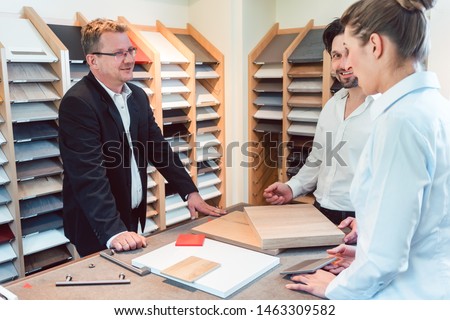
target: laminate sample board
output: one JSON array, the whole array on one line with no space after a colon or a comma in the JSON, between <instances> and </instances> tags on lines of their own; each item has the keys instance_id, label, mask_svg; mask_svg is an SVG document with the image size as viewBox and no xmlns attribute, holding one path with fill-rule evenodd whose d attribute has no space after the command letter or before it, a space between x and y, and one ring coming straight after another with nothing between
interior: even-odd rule
<instances>
[{"instance_id":1,"label":"laminate sample board","mask_svg":"<svg viewBox=\"0 0 450 320\"><path fill-rule=\"evenodd\" d=\"M196 105L197 107L208 106L218 105L220 103L218 99L214 97L214 95L210 92L198 81L196 81L196 87L195 91L196 97Z\"/></svg>"},{"instance_id":2,"label":"laminate sample board","mask_svg":"<svg viewBox=\"0 0 450 320\"><path fill-rule=\"evenodd\" d=\"M27 218L55 211L62 210L63 206L62 195L60 194L49 194L51 195L46 195L25 200L20 201L19 205L20 207L20 214L21 218Z\"/></svg>"},{"instance_id":3,"label":"laminate sample board","mask_svg":"<svg viewBox=\"0 0 450 320\"><path fill-rule=\"evenodd\" d=\"M25 142L19 143L15 143L14 148L17 162L28 161L52 157L56 157L60 155L58 143L54 140L39 140L35 141Z\"/></svg>"},{"instance_id":4,"label":"laminate sample board","mask_svg":"<svg viewBox=\"0 0 450 320\"><path fill-rule=\"evenodd\" d=\"M323 33L324 29L311 29L305 37L294 50L288 59L288 63L309 63L323 61L323 56L324 46L322 38Z\"/></svg>"},{"instance_id":5,"label":"laminate sample board","mask_svg":"<svg viewBox=\"0 0 450 320\"><path fill-rule=\"evenodd\" d=\"M12 247L10 243L2 243L4 244L0 244L0 264L5 263L3 262L11 261L15 258L17 257L17 256Z\"/></svg>"},{"instance_id":6,"label":"laminate sample board","mask_svg":"<svg viewBox=\"0 0 450 320\"><path fill-rule=\"evenodd\" d=\"M10 180L6 172L3 167L4 166L0 166L0 185L4 185L10 182Z\"/></svg>"},{"instance_id":7,"label":"laminate sample board","mask_svg":"<svg viewBox=\"0 0 450 320\"><path fill-rule=\"evenodd\" d=\"M321 93L322 91L322 79L320 78L299 78L295 79L289 84L288 89L289 92L298 93L296 92L303 93Z\"/></svg>"},{"instance_id":8,"label":"laminate sample board","mask_svg":"<svg viewBox=\"0 0 450 320\"><path fill-rule=\"evenodd\" d=\"M220 132L220 128L215 120L207 120L205 121L201 121L197 122L197 134L200 135L208 133Z\"/></svg>"},{"instance_id":9,"label":"laminate sample board","mask_svg":"<svg viewBox=\"0 0 450 320\"><path fill-rule=\"evenodd\" d=\"M59 100L61 97L57 93L52 84L43 82L44 83L10 83L10 99L12 103L51 101Z\"/></svg>"},{"instance_id":10,"label":"laminate sample board","mask_svg":"<svg viewBox=\"0 0 450 320\"><path fill-rule=\"evenodd\" d=\"M40 159L32 161L21 162L17 163L16 167L17 173L17 177L18 181L41 177L59 174L63 173L63 167L61 161L57 158L48 158L44 159Z\"/></svg>"},{"instance_id":11,"label":"laminate sample board","mask_svg":"<svg viewBox=\"0 0 450 320\"><path fill-rule=\"evenodd\" d=\"M193 256L187 258L161 271L161 274L164 275L170 276L174 278L192 283L208 273L221 266L220 264L213 261L208 260Z\"/></svg>"},{"instance_id":12,"label":"laminate sample board","mask_svg":"<svg viewBox=\"0 0 450 320\"><path fill-rule=\"evenodd\" d=\"M12 120L13 123L49 120L56 120L58 117L58 111L52 103L44 102L33 102L35 103L15 104L11 106Z\"/></svg>"},{"instance_id":13,"label":"laminate sample board","mask_svg":"<svg viewBox=\"0 0 450 320\"><path fill-rule=\"evenodd\" d=\"M191 232L195 234L202 234L211 239L220 241L245 248L256 251L272 255L277 255L282 251L277 249L271 250L264 250L260 247L258 238L254 231L250 226L245 216L245 213L241 211L235 211L207 222L191 229Z\"/></svg>"},{"instance_id":14,"label":"laminate sample board","mask_svg":"<svg viewBox=\"0 0 450 320\"><path fill-rule=\"evenodd\" d=\"M216 79L220 77L220 75L209 65L196 65L195 68L195 78L198 79Z\"/></svg>"},{"instance_id":15,"label":"laminate sample board","mask_svg":"<svg viewBox=\"0 0 450 320\"><path fill-rule=\"evenodd\" d=\"M255 80L256 79L277 78L283 78L283 68L281 63L272 63L270 64L265 64L260 67L256 72L254 75Z\"/></svg>"},{"instance_id":16,"label":"laminate sample board","mask_svg":"<svg viewBox=\"0 0 450 320\"><path fill-rule=\"evenodd\" d=\"M292 108L288 115L288 119L292 121L317 122L319 118L321 110L320 108Z\"/></svg>"},{"instance_id":17,"label":"laminate sample board","mask_svg":"<svg viewBox=\"0 0 450 320\"><path fill-rule=\"evenodd\" d=\"M282 120L283 116L282 111L282 107L278 106L261 106L258 110L253 117L256 119L279 120Z\"/></svg>"},{"instance_id":18,"label":"laminate sample board","mask_svg":"<svg viewBox=\"0 0 450 320\"><path fill-rule=\"evenodd\" d=\"M307 64L298 64L292 65L292 66L288 72L288 77L293 78L311 78L322 77L323 75L323 63L309 63Z\"/></svg>"},{"instance_id":19,"label":"laminate sample board","mask_svg":"<svg viewBox=\"0 0 450 320\"><path fill-rule=\"evenodd\" d=\"M0 205L0 224L4 224L13 221L13 218L7 206L8 205L2 204L4 205Z\"/></svg>"},{"instance_id":20,"label":"laminate sample board","mask_svg":"<svg viewBox=\"0 0 450 320\"><path fill-rule=\"evenodd\" d=\"M79 64L77 63L71 63L70 66L70 76L72 81L78 81L80 80L89 73L90 70L88 64L86 63Z\"/></svg>"},{"instance_id":21,"label":"laminate sample board","mask_svg":"<svg viewBox=\"0 0 450 320\"><path fill-rule=\"evenodd\" d=\"M3 205L8 203L11 202L11 197L8 192L5 186L0 186L0 205Z\"/></svg>"},{"instance_id":22,"label":"laminate sample board","mask_svg":"<svg viewBox=\"0 0 450 320\"><path fill-rule=\"evenodd\" d=\"M24 257L25 267L25 274L29 275L35 272L45 270L71 260L73 258L65 245L62 245L43 251L28 255Z\"/></svg>"},{"instance_id":23,"label":"laminate sample board","mask_svg":"<svg viewBox=\"0 0 450 320\"><path fill-rule=\"evenodd\" d=\"M161 79L187 79L190 77L188 73L179 65L175 64L169 64L171 65L163 64L165 65L161 65L161 74L160 72Z\"/></svg>"},{"instance_id":24,"label":"laminate sample board","mask_svg":"<svg viewBox=\"0 0 450 320\"><path fill-rule=\"evenodd\" d=\"M0 244L7 243L15 239L15 235L14 234L11 230L9 226L9 224L0 224Z\"/></svg>"},{"instance_id":25,"label":"laminate sample board","mask_svg":"<svg viewBox=\"0 0 450 320\"><path fill-rule=\"evenodd\" d=\"M62 191L62 177L44 177L42 178L38 178L30 180L22 181L18 183L19 196L19 200L23 200L36 197L50 194L60 192Z\"/></svg>"},{"instance_id":26,"label":"laminate sample board","mask_svg":"<svg viewBox=\"0 0 450 320\"><path fill-rule=\"evenodd\" d=\"M12 280L18 277L18 273L14 266L12 262L7 262L0 265L0 284L4 282Z\"/></svg>"},{"instance_id":27,"label":"laminate sample board","mask_svg":"<svg viewBox=\"0 0 450 320\"><path fill-rule=\"evenodd\" d=\"M64 45L69 51L69 61L77 63L81 63L85 62L85 56L81 44L81 26L62 25L54 24L47 24L50 28L61 41Z\"/></svg>"},{"instance_id":28,"label":"laminate sample board","mask_svg":"<svg viewBox=\"0 0 450 320\"><path fill-rule=\"evenodd\" d=\"M252 103L258 106L277 106L281 107L283 105L282 98L282 94L276 93L261 93Z\"/></svg>"},{"instance_id":29,"label":"laminate sample board","mask_svg":"<svg viewBox=\"0 0 450 320\"><path fill-rule=\"evenodd\" d=\"M68 243L69 241L64 235L64 231L61 229L53 229L46 231L42 232L33 234L25 237L23 237L23 247L24 255L28 255L55 247L60 245Z\"/></svg>"},{"instance_id":30,"label":"laminate sample board","mask_svg":"<svg viewBox=\"0 0 450 320\"><path fill-rule=\"evenodd\" d=\"M195 57L195 62L198 64L215 64L219 63L197 40L192 36L188 34L174 34L194 53Z\"/></svg>"},{"instance_id":31,"label":"laminate sample board","mask_svg":"<svg viewBox=\"0 0 450 320\"><path fill-rule=\"evenodd\" d=\"M283 53L289 46L298 34L294 33L295 34L279 34L275 36L259 55L254 61L255 64L274 63L281 63L283 60Z\"/></svg>"},{"instance_id":32,"label":"laminate sample board","mask_svg":"<svg viewBox=\"0 0 450 320\"><path fill-rule=\"evenodd\" d=\"M282 93L283 89L283 84L281 79L263 79L259 81L258 82L253 90L258 93L268 92L277 93Z\"/></svg>"},{"instance_id":33,"label":"laminate sample board","mask_svg":"<svg viewBox=\"0 0 450 320\"><path fill-rule=\"evenodd\" d=\"M207 107L203 107L198 109L197 111L196 120L199 121L209 120L216 119L220 118L220 116L212 107L208 106Z\"/></svg>"},{"instance_id":34,"label":"laminate sample board","mask_svg":"<svg viewBox=\"0 0 450 320\"><path fill-rule=\"evenodd\" d=\"M56 138L58 137L58 127L55 121L37 121L32 123L28 122L20 123L15 123L13 126L13 130L14 142L25 142L29 141Z\"/></svg>"},{"instance_id":35,"label":"laminate sample board","mask_svg":"<svg viewBox=\"0 0 450 320\"><path fill-rule=\"evenodd\" d=\"M23 219L21 223L22 227L22 235L25 236L36 233L43 232L54 229L58 229L63 227L62 213L58 212L49 213L30 218L26 219Z\"/></svg>"},{"instance_id":36,"label":"laminate sample board","mask_svg":"<svg viewBox=\"0 0 450 320\"><path fill-rule=\"evenodd\" d=\"M190 107L189 103L182 95L178 94L171 94L167 95L163 95L162 98L162 110L178 109Z\"/></svg>"},{"instance_id":37,"label":"laminate sample board","mask_svg":"<svg viewBox=\"0 0 450 320\"><path fill-rule=\"evenodd\" d=\"M296 205L270 206L260 206L244 207L246 214L247 221L258 237L259 245L264 249L297 248L336 245L342 243L344 233L339 229L318 210L312 204L294 204Z\"/></svg>"},{"instance_id":38,"label":"laminate sample board","mask_svg":"<svg viewBox=\"0 0 450 320\"><path fill-rule=\"evenodd\" d=\"M182 221L189 220L191 217L189 209L186 207L182 207L177 209L169 211L166 211L166 226L170 226L180 222Z\"/></svg>"},{"instance_id":39,"label":"laminate sample board","mask_svg":"<svg viewBox=\"0 0 450 320\"><path fill-rule=\"evenodd\" d=\"M150 72L145 69L143 65L135 63L133 70L133 79L136 80L148 80L152 79L152 76Z\"/></svg>"},{"instance_id":40,"label":"laminate sample board","mask_svg":"<svg viewBox=\"0 0 450 320\"><path fill-rule=\"evenodd\" d=\"M59 80L58 76L55 73L52 69L49 64L45 63L29 63L11 62L7 64L8 78L9 82L17 83L26 82L51 82Z\"/></svg>"},{"instance_id":41,"label":"laminate sample board","mask_svg":"<svg viewBox=\"0 0 450 320\"><path fill-rule=\"evenodd\" d=\"M269 120L259 120L253 130L256 132L263 132L261 133L267 132L278 133L282 133L282 125L281 121Z\"/></svg>"},{"instance_id":42,"label":"laminate sample board","mask_svg":"<svg viewBox=\"0 0 450 320\"><path fill-rule=\"evenodd\" d=\"M0 20L0 38L2 43L6 50L6 60L14 62L55 62L59 59L54 54L51 49L34 26L30 20L26 19L11 18L7 17L2 17Z\"/></svg>"},{"instance_id":43,"label":"laminate sample board","mask_svg":"<svg viewBox=\"0 0 450 320\"><path fill-rule=\"evenodd\" d=\"M295 107L316 107L320 108L322 105L322 99L321 95L313 95L315 94L308 95L305 94L301 95L293 95L289 98L288 102L288 106Z\"/></svg>"},{"instance_id":44,"label":"laminate sample board","mask_svg":"<svg viewBox=\"0 0 450 320\"><path fill-rule=\"evenodd\" d=\"M189 247L175 246L175 241L169 244L132 260L132 264L139 268L146 267L150 268L152 273L163 276L191 287L213 294L222 298L226 298L244 286L262 275L280 263L279 258L228 244L223 243L206 238L203 246ZM163 275L161 271L191 256L194 256L219 263L221 266L205 275L196 281L190 282L184 281L167 275Z\"/></svg>"},{"instance_id":45,"label":"laminate sample board","mask_svg":"<svg viewBox=\"0 0 450 320\"><path fill-rule=\"evenodd\" d=\"M186 57L179 52L177 48L168 41L162 34L158 32L146 31L140 31L141 35L159 52L160 56L160 60L162 64L168 64L175 63L173 64L183 63L187 63L190 61Z\"/></svg>"},{"instance_id":46,"label":"laminate sample board","mask_svg":"<svg viewBox=\"0 0 450 320\"><path fill-rule=\"evenodd\" d=\"M316 124L311 122L292 122L288 129L288 133L292 135L301 135L314 137L316 129Z\"/></svg>"}]
</instances>

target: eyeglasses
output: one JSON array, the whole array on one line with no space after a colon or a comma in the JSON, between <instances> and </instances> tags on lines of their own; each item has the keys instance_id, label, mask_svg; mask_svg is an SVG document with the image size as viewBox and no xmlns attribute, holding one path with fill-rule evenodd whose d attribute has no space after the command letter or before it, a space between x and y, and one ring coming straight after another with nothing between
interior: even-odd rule
<instances>
[{"instance_id":1,"label":"eyeglasses","mask_svg":"<svg viewBox=\"0 0 450 320\"><path fill-rule=\"evenodd\" d=\"M132 47L125 51L119 51L112 53L97 52L93 52L92 54L99 55L113 56L114 57L116 61L122 61L129 55L134 58L135 57L137 52L137 48L133 47Z\"/></svg>"}]
</instances>

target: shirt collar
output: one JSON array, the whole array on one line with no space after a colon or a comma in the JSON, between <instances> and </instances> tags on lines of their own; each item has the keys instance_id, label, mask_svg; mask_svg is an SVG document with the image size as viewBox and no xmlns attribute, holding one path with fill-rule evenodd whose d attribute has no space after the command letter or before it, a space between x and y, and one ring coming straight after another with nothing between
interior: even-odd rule
<instances>
[{"instance_id":1,"label":"shirt collar","mask_svg":"<svg viewBox=\"0 0 450 320\"><path fill-rule=\"evenodd\" d=\"M369 106L370 104L380 96L380 94L376 94L374 95L370 95L366 97L364 102L357 108L351 113L347 119L358 115L363 113ZM339 99L343 99L347 98L348 94L348 89L344 88L342 88L342 89L335 93L336 98ZM343 106L345 110L345 101L343 105ZM344 110L342 110L343 114Z\"/></svg>"},{"instance_id":2,"label":"shirt collar","mask_svg":"<svg viewBox=\"0 0 450 320\"><path fill-rule=\"evenodd\" d=\"M105 90L114 102L115 100L115 96L120 95L110 89L103 83L98 79L96 77L96 79ZM126 83L124 83L121 94L124 98L128 98L131 94L132 92L131 90Z\"/></svg>"},{"instance_id":3,"label":"shirt collar","mask_svg":"<svg viewBox=\"0 0 450 320\"><path fill-rule=\"evenodd\" d=\"M378 117L392 106L395 102L399 100L406 95L416 90L426 88L431 88L440 89L440 85L437 77L435 73L425 71L421 71L412 74L399 82L382 94L380 96L373 104L371 108L371 113L372 119L376 119Z\"/></svg>"}]
</instances>

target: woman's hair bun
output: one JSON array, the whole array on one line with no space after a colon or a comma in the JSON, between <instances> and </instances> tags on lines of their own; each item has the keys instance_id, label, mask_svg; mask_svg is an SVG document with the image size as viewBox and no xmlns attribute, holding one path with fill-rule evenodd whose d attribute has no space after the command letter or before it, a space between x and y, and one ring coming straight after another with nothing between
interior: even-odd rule
<instances>
[{"instance_id":1,"label":"woman's hair bun","mask_svg":"<svg viewBox=\"0 0 450 320\"><path fill-rule=\"evenodd\" d=\"M437 1L438 0L395 0L405 9L411 11L419 10L421 11L425 11L430 9L434 7Z\"/></svg>"}]
</instances>

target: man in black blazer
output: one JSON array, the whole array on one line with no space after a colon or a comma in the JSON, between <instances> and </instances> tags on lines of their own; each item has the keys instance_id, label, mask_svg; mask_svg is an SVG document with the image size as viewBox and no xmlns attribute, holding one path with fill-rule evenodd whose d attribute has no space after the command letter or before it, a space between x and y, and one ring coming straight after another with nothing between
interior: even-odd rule
<instances>
[{"instance_id":1,"label":"man in black blazer","mask_svg":"<svg viewBox=\"0 0 450 320\"><path fill-rule=\"evenodd\" d=\"M128 27L110 20L96 19L82 28L82 44L91 72L67 91L61 102L59 112L59 141L64 170L63 199L64 203L64 226L65 234L76 247L80 255L84 256L110 247L118 251L132 250L146 245L145 238L137 234L138 222L144 227L146 214L147 165L149 160L169 182L174 185L182 198L188 201L188 208L194 218L196 210L206 214L217 216L226 213L222 210L211 206L202 200L195 185L185 170L177 154L173 153L155 121L146 93L141 88L126 82L132 80L133 76L134 59L136 52L126 33Z\"/></svg>"}]
</instances>

